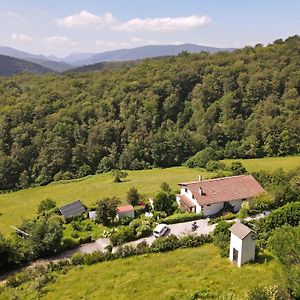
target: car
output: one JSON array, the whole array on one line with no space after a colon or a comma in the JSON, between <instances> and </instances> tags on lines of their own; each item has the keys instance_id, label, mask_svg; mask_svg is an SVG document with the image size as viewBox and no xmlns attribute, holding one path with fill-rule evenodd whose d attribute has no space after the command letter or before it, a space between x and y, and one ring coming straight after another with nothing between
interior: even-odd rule
<instances>
[{"instance_id":1,"label":"car","mask_svg":"<svg viewBox=\"0 0 300 300\"><path fill-rule=\"evenodd\" d=\"M161 237L163 236L168 232L169 228L166 224L160 223L162 224L158 224L155 228L153 232L154 237Z\"/></svg>"}]
</instances>

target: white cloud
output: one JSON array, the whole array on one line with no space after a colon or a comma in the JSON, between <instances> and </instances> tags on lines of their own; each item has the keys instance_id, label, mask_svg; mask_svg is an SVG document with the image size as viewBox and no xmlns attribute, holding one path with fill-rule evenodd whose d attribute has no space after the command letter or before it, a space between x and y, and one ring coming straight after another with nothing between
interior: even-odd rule
<instances>
[{"instance_id":1,"label":"white cloud","mask_svg":"<svg viewBox=\"0 0 300 300\"><path fill-rule=\"evenodd\" d=\"M96 46L104 47L106 48L113 47L117 45L115 42L106 41L102 40L97 40L96 42Z\"/></svg>"},{"instance_id":2,"label":"white cloud","mask_svg":"<svg viewBox=\"0 0 300 300\"><path fill-rule=\"evenodd\" d=\"M50 36L52 37L45 38L45 41L52 44L60 43L64 43L69 42L69 38L65 36Z\"/></svg>"},{"instance_id":3,"label":"white cloud","mask_svg":"<svg viewBox=\"0 0 300 300\"><path fill-rule=\"evenodd\" d=\"M112 14L108 12L100 16L95 15L89 12L84 10L79 13L80 14L71 15L62 19L60 19L56 21L58 25L62 27L73 28L86 28L96 26L101 26L101 27L112 24L116 21Z\"/></svg>"},{"instance_id":4,"label":"white cloud","mask_svg":"<svg viewBox=\"0 0 300 300\"><path fill-rule=\"evenodd\" d=\"M1 14L3 17L6 17L14 19L19 19L20 17L21 16L17 13L12 11L8 11Z\"/></svg>"},{"instance_id":5,"label":"white cloud","mask_svg":"<svg viewBox=\"0 0 300 300\"><path fill-rule=\"evenodd\" d=\"M139 19L141 18L132 19L120 25L116 26L116 30L123 31L131 31L129 32L138 31L159 31L163 32L178 31L182 31L204 26L212 23L212 22L209 16L192 15L187 17L169 18L155 18Z\"/></svg>"},{"instance_id":6,"label":"white cloud","mask_svg":"<svg viewBox=\"0 0 300 300\"><path fill-rule=\"evenodd\" d=\"M64 18L56 20L57 24L62 27L73 28L101 28L106 27L116 31L126 31L130 32L141 31L167 32L174 31L180 31L189 30L211 24L212 22L209 16L203 15L194 15L185 17L169 18L171 17L161 18L148 18L144 19L138 18L132 19L125 22L118 21L110 12L98 16L88 11L84 10L80 12L80 13L68 16Z\"/></svg>"},{"instance_id":7,"label":"white cloud","mask_svg":"<svg viewBox=\"0 0 300 300\"><path fill-rule=\"evenodd\" d=\"M30 42L34 40L33 38L27 35L22 34L18 34L14 33L11 35L11 39L14 41L21 42Z\"/></svg>"}]
</instances>

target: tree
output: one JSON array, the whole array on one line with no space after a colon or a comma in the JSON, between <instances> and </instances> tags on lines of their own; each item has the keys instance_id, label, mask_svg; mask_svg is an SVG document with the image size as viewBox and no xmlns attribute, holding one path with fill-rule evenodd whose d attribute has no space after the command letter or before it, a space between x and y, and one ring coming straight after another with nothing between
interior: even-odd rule
<instances>
[{"instance_id":1,"label":"tree","mask_svg":"<svg viewBox=\"0 0 300 300\"><path fill-rule=\"evenodd\" d=\"M156 195L154 205L154 209L157 211L162 211L168 214L169 215L173 213L176 209L177 205L176 204L176 198L175 194L168 194L164 192L161 192Z\"/></svg>"},{"instance_id":2,"label":"tree","mask_svg":"<svg viewBox=\"0 0 300 300\"><path fill-rule=\"evenodd\" d=\"M56 202L53 200L49 198L46 199L41 201L38 207L37 213L40 214L45 213L52 209L56 207Z\"/></svg>"},{"instance_id":3,"label":"tree","mask_svg":"<svg viewBox=\"0 0 300 300\"><path fill-rule=\"evenodd\" d=\"M171 192L171 189L168 183L164 181L164 182L161 183L160 187L162 191L168 194L172 193Z\"/></svg>"},{"instance_id":4,"label":"tree","mask_svg":"<svg viewBox=\"0 0 300 300\"><path fill-rule=\"evenodd\" d=\"M276 257L281 264L283 268L288 287L292 292L292 296L299 300L300 296L300 284L299 286L300 278L300 225L296 226L298 227L284 226L275 230L274 230L271 236L268 241L268 245L272 252Z\"/></svg>"},{"instance_id":5,"label":"tree","mask_svg":"<svg viewBox=\"0 0 300 300\"><path fill-rule=\"evenodd\" d=\"M112 173L113 179L114 177L114 182L118 183L122 182L122 179L125 179L128 175L129 174L125 171L121 170L113 170Z\"/></svg>"},{"instance_id":6,"label":"tree","mask_svg":"<svg viewBox=\"0 0 300 300\"><path fill-rule=\"evenodd\" d=\"M32 231L30 234L29 239L34 253L37 257L46 256L59 252L63 235L63 229L60 218L54 217L56 218L43 218L39 220L35 223Z\"/></svg>"},{"instance_id":7,"label":"tree","mask_svg":"<svg viewBox=\"0 0 300 300\"><path fill-rule=\"evenodd\" d=\"M96 221L106 226L107 226L111 225L114 221L116 216L117 207L120 203L119 199L115 197L111 198L105 198L101 200L99 200L96 204Z\"/></svg>"},{"instance_id":8,"label":"tree","mask_svg":"<svg viewBox=\"0 0 300 300\"><path fill-rule=\"evenodd\" d=\"M134 206L138 205L140 198L140 194L139 194L137 189L135 187L131 187L129 191L127 193L127 202L133 206Z\"/></svg>"},{"instance_id":9,"label":"tree","mask_svg":"<svg viewBox=\"0 0 300 300\"><path fill-rule=\"evenodd\" d=\"M232 163L229 168L229 169L232 173L233 176L238 175L242 175L246 173L247 171L243 165L241 164L243 163L236 161L238 162L232 162Z\"/></svg>"}]
</instances>

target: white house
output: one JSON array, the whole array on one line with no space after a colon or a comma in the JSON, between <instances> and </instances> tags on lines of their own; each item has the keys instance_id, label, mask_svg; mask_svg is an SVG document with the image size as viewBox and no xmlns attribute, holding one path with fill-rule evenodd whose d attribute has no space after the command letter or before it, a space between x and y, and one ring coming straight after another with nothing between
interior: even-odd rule
<instances>
[{"instance_id":1,"label":"white house","mask_svg":"<svg viewBox=\"0 0 300 300\"><path fill-rule=\"evenodd\" d=\"M124 205L122 206L118 206L117 209L117 216L116 214L117 219L121 219L120 218L128 216L129 217L134 218L135 215L133 206L131 205Z\"/></svg>"},{"instance_id":2,"label":"white house","mask_svg":"<svg viewBox=\"0 0 300 300\"><path fill-rule=\"evenodd\" d=\"M240 176L236 176L220 178L215 179L183 183L179 183L180 189L180 194L176 195L176 199L179 206L182 210L199 213L203 213L204 216L210 216L219 213L228 208L232 209L234 212L238 212L245 201L251 202L252 199L262 193L267 193L256 180L252 175L241 175Z\"/></svg>"},{"instance_id":3,"label":"white house","mask_svg":"<svg viewBox=\"0 0 300 300\"><path fill-rule=\"evenodd\" d=\"M255 238L256 240L255 234L250 228L240 222L236 222L230 229L231 233L230 246L230 250L229 259L239 267L243 264L247 262L255 260L255 247L256 243Z\"/></svg>"}]
</instances>

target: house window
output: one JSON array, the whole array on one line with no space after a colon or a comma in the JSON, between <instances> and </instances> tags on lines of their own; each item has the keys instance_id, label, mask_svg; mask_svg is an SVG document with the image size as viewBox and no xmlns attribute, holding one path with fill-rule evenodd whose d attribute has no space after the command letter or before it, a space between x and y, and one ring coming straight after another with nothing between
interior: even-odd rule
<instances>
[{"instance_id":1,"label":"house window","mask_svg":"<svg viewBox=\"0 0 300 300\"><path fill-rule=\"evenodd\" d=\"M195 199L195 197L196 196L192 195L192 199Z\"/></svg>"},{"instance_id":2,"label":"house window","mask_svg":"<svg viewBox=\"0 0 300 300\"><path fill-rule=\"evenodd\" d=\"M244 198L243 197L242 201L246 201L248 199Z\"/></svg>"},{"instance_id":3,"label":"house window","mask_svg":"<svg viewBox=\"0 0 300 300\"><path fill-rule=\"evenodd\" d=\"M185 193L188 193L188 189L186 187L185 189Z\"/></svg>"},{"instance_id":4,"label":"house window","mask_svg":"<svg viewBox=\"0 0 300 300\"><path fill-rule=\"evenodd\" d=\"M211 204L207 204L207 207L211 206Z\"/></svg>"}]
</instances>

